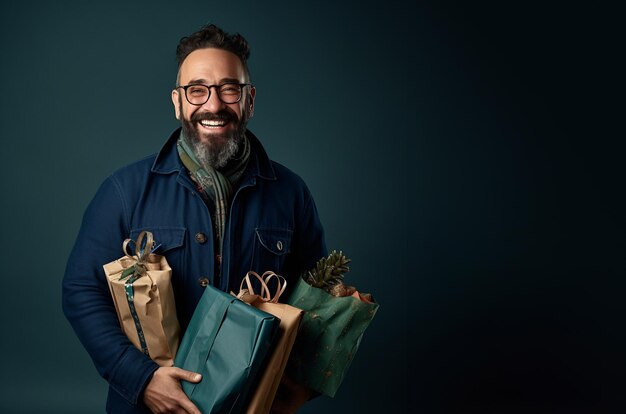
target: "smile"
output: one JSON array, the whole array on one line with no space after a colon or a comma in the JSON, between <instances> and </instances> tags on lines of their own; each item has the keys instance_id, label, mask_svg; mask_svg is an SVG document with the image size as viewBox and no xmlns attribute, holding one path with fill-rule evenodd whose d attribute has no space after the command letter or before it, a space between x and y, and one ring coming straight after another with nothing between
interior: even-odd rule
<instances>
[{"instance_id":1,"label":"smile","mask_svg":"<svg viewBox=\"0 0 626 414\"><path fill-rule=\"evenodd\" d=\"M229 121L221 120L202 120L198 122L204 127L211 128L217 128L225 126L228 122Z\"/></svg>"}]
</instances>

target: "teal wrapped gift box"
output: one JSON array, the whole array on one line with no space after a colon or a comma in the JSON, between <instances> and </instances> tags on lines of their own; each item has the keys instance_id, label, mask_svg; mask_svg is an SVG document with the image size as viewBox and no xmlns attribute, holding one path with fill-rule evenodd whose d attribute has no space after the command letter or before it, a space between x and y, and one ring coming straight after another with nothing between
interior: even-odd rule
<instances>
[{"instance_id":1,"label":"teal wrapped gift box","mask_svg":"<svg viewBox=\"0 0 626 414\"><path fill-rule=\"evenodd\" d=\"M182 381L182 389L204 414L215 413L236 413L245 409L248 397L270 348L280 323L279 318L255 308L230 295L211 287L207 286L183 337L174 362L174 366L202 374L202 379L198 384Z\"/></svg>"}]
</instances>

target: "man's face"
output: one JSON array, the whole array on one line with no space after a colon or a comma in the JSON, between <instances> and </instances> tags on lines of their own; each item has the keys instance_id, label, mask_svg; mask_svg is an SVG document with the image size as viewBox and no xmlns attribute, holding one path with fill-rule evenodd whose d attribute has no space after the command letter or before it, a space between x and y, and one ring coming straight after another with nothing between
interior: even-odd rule
<instances>
[{"instance_id":1,"label":"man's face","mask_svg":"<svg viewBox=\"0 0 626 414\"><path fill-rule=\"evenodd\" d=\"M175 108L176 116L181 122L188 143L193 149L202 164L208 164L215 168L220 168L236 153L239 145L243 139L247 123L253 111L255 89L249 86L243 88L241 101L233 104L225 104L219 99L216 88L211 88L209 100L205 104L198 106L190 104L185 97L183 88L179 88L172 91L172 102ZM225 83L246 83L248 80L242 63L236 55L228 51L213 48L195 50L187 56L180 67L179 76L179 85L185 85L199 83L206 85L219 85Z\"/></svg>"}]
</instances>

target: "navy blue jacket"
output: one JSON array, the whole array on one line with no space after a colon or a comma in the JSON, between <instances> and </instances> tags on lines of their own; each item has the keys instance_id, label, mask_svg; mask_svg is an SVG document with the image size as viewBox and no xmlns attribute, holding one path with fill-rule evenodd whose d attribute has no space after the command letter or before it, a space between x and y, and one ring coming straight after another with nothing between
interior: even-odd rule
<instances>
[{"instance_id":1,"label":"navy blue jacket","mask_svg":"<svg viewBox=\"0 0 626 414\"><path fill-rule=\"evenodd\" d=\"M175 144L180 132L176 130L159 153L120 169L105 180L86 210L77 240L69 258L63 283L63 310L100 373L110 384L106 411L116 413L146 413L142 393L157 365L133 346L121 330L102 266L122 256L122 244L125 238L135 239L142 230L152 231L156 244L161 244L158 252L164 255L173 270L172 281L181 332L185 330L204 289L200 280L206 278L210 284L224 291L238 291L241 278L250 270L261 272L272 270L284 276L292 287L301 272L314 266L315 262L327 253L322 229L312 196L302 179L283 166L270 160L257 138L248 131L252 151L250 161L233 198L225 231L221 277L216 272L213 226L209 210L179 159Z\"/></svg>"}]
</instances>

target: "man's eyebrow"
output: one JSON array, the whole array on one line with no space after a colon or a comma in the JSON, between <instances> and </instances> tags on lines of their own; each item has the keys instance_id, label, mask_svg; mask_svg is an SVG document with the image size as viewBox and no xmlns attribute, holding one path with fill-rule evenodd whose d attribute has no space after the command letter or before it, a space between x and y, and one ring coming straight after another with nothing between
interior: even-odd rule
<instances>
[{"instance_id":1,"label":"man's eyebrow","mask_svg":"<svg viewBox=\"0 0 626 414\"><path fill-rule=\"evenodd\" d=\"M220 80L220 84L229 83L240 83L239 79L233 78L224 78Z\"/></svg>"},{"instance_id":2,"label":"man's eyebrow","mask_svg":"<svg viewBox=\"0 0 626 414\"><path fill-rule=\"evenodd\" d=\"M188 82L188 85L205 84L207 84L207 81L204 79L193 79Z\"/></svg>"},{"instance_id":3,"label":"man's eyebrow","mask_svg":"<svg viewBox=\"0 0 626 414\"><path fill-rule=\"evenodd\" d=\"M195 85L200 84L209 85L209 84L206 79L193 79L188 82L188 85ZM236 83L238 84L240 83L239 79L235 78L222 78L219 82L218 84L232 83Z\"/></svg>"}]
</instances>

